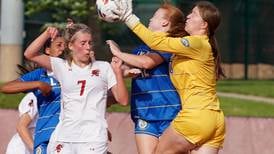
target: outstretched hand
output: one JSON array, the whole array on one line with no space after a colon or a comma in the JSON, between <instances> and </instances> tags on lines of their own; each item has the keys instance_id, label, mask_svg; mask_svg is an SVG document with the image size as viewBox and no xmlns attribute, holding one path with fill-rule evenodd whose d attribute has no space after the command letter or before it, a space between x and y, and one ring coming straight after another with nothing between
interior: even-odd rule
<instances>
[{"instance_id":1,"label":"outstretched hand","mask_svg":"<svg viewBox=\"0 0 274 154\"><path fill-rule=\"evenodd\" d=\"M53 27L48 27L45 31L44 33L49 37L47 38L51 38L53 41L55 39L58 33L58 32L57 28Z\"/></svg>"},{"instance_id":2,"label":"outstretched hand","mask_svg":"<svg viewBox=\"0 0 274 154\"><path fill-rule=\"evenodd\" d=\"M112 67L121 69L122 64L122 60L117 57L112 57L112 59L111 63Z\"/></svg>"},{"instance_id":3,"label":"outstretched hand","mask_svg":"<svg viewBox=\"0 0 274 154\"><path fill-rule=\"evenodd\" d=\"M122 67L122 60L117 57L112 57L111 65L115 74L121 74L122 72L121 65Z\"/></svg>"},{"instance_id":4,"label":"outstretched hand","mask_svg":"<svg viewBox=\"0 0 274 154\"><path fill-rule=\"evenodd\" d=\"M114 56L118 56L121 52L121 51L118 44L112 40L108 40L107 39L106 44L109 45L110 50Z\"/></svg>"},{"instance_id":5,"label":"outstretched hand","mask_svg":"<svg viewBox=\"0 0 274 154\"><path fill-rule=\"evenodd\" d=\"M47 84L49 83L41 82L40 80L39 84L38 89L42 92L43 96L48 96L50 93L52 89L51 85Z\"/></svg>"},{"instance_id":6,"label":"outstretched hand","mask_svg":"<svg viewBox=\"0 0 274 154\"><path fill-rule=\"evenodd\" d=\"M129 20L129 19L132 14L132 0L114 0L115 4L116 4L118 9L116 10L112 10L115 15L117 15L120 21L125 22L128 20Z\"/></svg>"}]
</instances>

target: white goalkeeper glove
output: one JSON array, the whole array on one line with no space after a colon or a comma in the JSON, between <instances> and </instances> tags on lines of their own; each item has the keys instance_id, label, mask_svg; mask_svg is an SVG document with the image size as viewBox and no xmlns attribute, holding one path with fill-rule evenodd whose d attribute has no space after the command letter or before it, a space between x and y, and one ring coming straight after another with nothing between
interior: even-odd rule
<instances>
[{"instance_id":1,"label":"white goalkeeper glove","mask_svg":"<svg viewBox=\"0 0 274 154\"><path fill-rule=\"evenodd\" d=\"M113 10L113 13L118 16L119 20L123 22L131 29L137 24L139 23L139 18L135 15L132 13L132 0L114 0L115 4L116 4L118 9L117 10Z\"/></svg>"}]
</instances>

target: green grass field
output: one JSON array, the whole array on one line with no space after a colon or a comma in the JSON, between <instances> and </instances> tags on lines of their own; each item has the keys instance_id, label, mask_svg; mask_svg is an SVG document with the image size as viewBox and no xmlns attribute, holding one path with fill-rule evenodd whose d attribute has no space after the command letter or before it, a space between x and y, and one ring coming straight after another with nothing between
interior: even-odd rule
<instances>
[{"instance_id":1,"label":"green grass field","mask_svg":"<svg viewBox=\"0 0 274 154\"><path fill-rule=\"evenodd\" d=\"M24 96L24 94L23 93L17 94L6 94L0 93L0 108L15 109L16 109L20 101Z\"/></svg>"},{"instance_id":2,"label":"green grass field","mask_svg":"<svg viewBox=\"0 0 274 154\"><path fill-rule=\"evenodd\" d=\"M251 117L270 117L274 118L274 104L269 104L260 102L244 100L229 98L224 97L220 97L221 107L224 112L225 116L232 116Z\"/></svg>"},{"instance_id":3,"label":"green grass field","mask_svg":"<svg viewBox=\"0 0 274 154\"><path fill-rule=\"evenodd\" d=\"M269 97L273 97L274 99L274 80L233 80L225 80L221 81L218 81L217 87L217 91L234 93L245 94L259 96Z\"/></svg>"},{"instance_id":4,"label":"green grass field","mask_svg":"<svg viewBox=\"0 0 274 154\"><path fill-rule=\"evenodd\" d=\"M220 97L221 107L224 112L225 116L232 116L251 117L270 117L274 118L274 104L269 104L260 102L243 100L237 99L228 98L224 97ZM113 105L107 110L110 112L128 112L130 111L130 107L129 106L125 107L123 107L119 105Z\"/></svg>"},{"instance_id":5,"label":"green grass field","mask_svg":"<svg viewBox=\"0 0 274 154\"><path fill-rule=\"evenodd\" d=\"M221 108L223 109L226 116L235 116L256 117L274 117L274 104L269 104L261 102L252 101L230 98L222 97L220 98L221 104ZM217 86L218 91L226 92L230 92L243 94L247 94L261 96L270 97L274 98L274 81L272 80L261 81L257 80L244 81L240 80L227 80L225 81L219 81ZM19 102L24 94L16 94L8 95L0 93L0 108L11 108L16 109ZM130 112L130 106L124 107L118 105L114 105L107 109L110 112ZM130 87L130 80L127 81L127 86Z\"/></svg>"}]
</instances>

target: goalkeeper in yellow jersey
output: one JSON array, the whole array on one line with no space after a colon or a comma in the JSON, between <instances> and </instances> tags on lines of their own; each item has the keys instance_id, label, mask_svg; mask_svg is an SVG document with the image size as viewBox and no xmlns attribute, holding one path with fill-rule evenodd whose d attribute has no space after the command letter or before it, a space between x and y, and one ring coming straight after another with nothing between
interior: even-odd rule
<instances>
[{"instance_id":1,"label":"goalkeeper in yellow jersey","mask_svg":"<svg viewBox=\"0 0 274 154\"><path fill-rule=\"evenodd\" d=\"M134 49L133 49L131 54L121 51L118 46L114 41L108 40L107 42L113 55L124 61L129 70L127 70L125 66L125 72L130 72L131 77L133 76L131 84L131 117L134 123L135 138L137 149L139 154L153 154L157 146L158 142L166 128L168 128L173 120L181 109L181 103L180 98L169 77L169 65L172 54L160 51L152 50L147 46L143 44L138 46ZM187 35L184 29L185 21L185 16L180 9L168 3L164 3L158 8L149 20L148 28L153 31L160 32L163 36L182 37ZM139 70L140 74L132 73L132 70Z\"/></svg>"},{"instance_id":2,"label":"goalkeeper in yellow jersey","mask_svg":"<svg viewBox=\"0 0 274 154\"><path fill-rule=\"evenodd\" d=\"M119 20L126 23L128 27L152 49L174 54L172 61L170 72L171 79L178 92L183 103L181 110L168 128L163 134L156 149L156 154L165 154L184 153L189 151L192 153L217 154L224 141L225 131L224 115L220 108L220 104L216 94L216 81L224 75L220 65L220 57L215 36L215 32L220 22L220 15L219 11L212 3L205 1L197 2L188 16L186 22L185 29L191 36L179 37L170 37L164 36L156 32L152 32L139 22L139 18L132 13L132 4L131 0L120 0L122 3L119 10L113 10Z\"/></svg>"}]
</instances>

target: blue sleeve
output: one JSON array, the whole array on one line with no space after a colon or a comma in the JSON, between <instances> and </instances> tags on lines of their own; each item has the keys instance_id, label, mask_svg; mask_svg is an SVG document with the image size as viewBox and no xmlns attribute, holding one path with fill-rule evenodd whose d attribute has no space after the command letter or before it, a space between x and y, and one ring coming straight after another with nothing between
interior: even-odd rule
<instances>
[{"instance_id":1,"label":"blue sleeve","mask_svg":"<svg viewBox=\"0 0 274 154\"><path fill-rule=\"evenodd\" d=\"M139 52L148 53L155 53L160 55L164 60L164 61L169 62L172 55L171 53L164 52L151 50L148 46L144 45L141 45L132 50L132 53L136 55L138 55L141 53Z\"/></svg>"},{"instance_id":2,"label":"blue sleeve","mask_svg":"<svg viewBox=\"0 0 274 154\"><path fill-rule=\"evenodd\" d=\"M140 55L140 53L145 53L143 54L150 52L151 50L148 46L144 45L141 45L137 46L134 50L133 48L132 53L136 55Z\"/></svg>"},{"instance_id":3,"label":"blue sleeve","mask_svg":"<svg viewBox=\"0 0 274 154\"><path fill-rule=\"evenodd\" d=\"M44 72L43 69L35 69L35 70L25 74L20 77L19 80L27 82L32 81L38 81L39 80L42 73Z\"/></svg>"}]
</instances>

